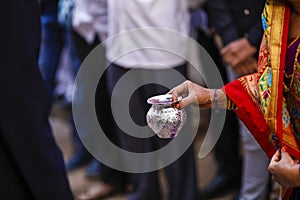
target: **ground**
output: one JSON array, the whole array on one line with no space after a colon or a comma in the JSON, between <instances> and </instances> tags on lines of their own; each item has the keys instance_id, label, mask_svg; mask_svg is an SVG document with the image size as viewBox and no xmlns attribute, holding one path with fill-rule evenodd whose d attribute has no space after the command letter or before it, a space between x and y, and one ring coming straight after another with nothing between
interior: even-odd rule
<instances>
[{"instance_id":1,"label":"ground","mask_svg":"<svg viewBox=\"0 0 300 200\"><path fill-rule=\"evenodd\" d=\"M54 104L50 119L50 121L53 131L56 140L58 145L61 149L63 153L65 161L68 160L72 152L71 128L69 123L69 119L70 111L61 107L61 106ZM210 180L214 177L217 167L213 157L213 153L211 153L203 159L197 157L199 149L199 145L201 144L201 137L197 137L195 145L195 153L197 169L199 183L198 188L201 188L208 184ZM75 196L83 192L87 188L92 185L96 184L100 181L96 180L92 181L85 178L84 173L85 166L79 169L72 172L68 173L68 176L71 188ZM160 178L162 185L164 197L166 197L167 191L166 183L164 179L163 172L160 173ZM126 194L120 194L106 199L109 200L126 200ZM225 196L214 200L228 200L232 199L233 194L229 194ZM269 199L274 199L277 197L278 191L276 187L274 192L273 197Z\"/></svg>"}]
</instances>

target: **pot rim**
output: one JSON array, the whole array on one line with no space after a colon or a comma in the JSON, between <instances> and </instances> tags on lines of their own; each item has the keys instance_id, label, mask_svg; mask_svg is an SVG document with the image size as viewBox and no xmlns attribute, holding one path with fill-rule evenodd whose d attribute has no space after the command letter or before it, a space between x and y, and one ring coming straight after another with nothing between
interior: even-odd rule
<instances>
[{"instance_id":1,"label":"pot rim","mask_svg":"<svg viewBox=\"0 0 300 200\"><path fill-rule=\"evenodd\" d=\"M182 100L182 96L178 96L177 100L176 101L172 101L172 95L170 94L162 94L164 95L159 95L153 96L147 99L147 103L149 104L156 105L170 105L178 102Z\"/></svg>"}]
</instances>

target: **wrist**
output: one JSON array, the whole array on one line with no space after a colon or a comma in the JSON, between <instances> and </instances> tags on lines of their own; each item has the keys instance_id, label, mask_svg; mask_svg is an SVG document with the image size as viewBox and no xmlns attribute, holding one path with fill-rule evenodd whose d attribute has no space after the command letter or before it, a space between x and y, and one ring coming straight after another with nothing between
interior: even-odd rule
<instances>
[{"instance_id":1,"label":"wrist","mask_svg":"<svg viewBox=\"0 0 300 200\"><path fill-rule=\"evenodd\" d=\"M217 113L219 112L218 97L218 90L216 89L214 89L213 94L213 106L212 106L215 110L216 114Z\"/></svg>"},{"instance_id":2,"label":"wrist","mask_svg":"<svg viewBox=\"0 0 300 200\"><path fill-rule=\"evenodd\" d=\"M201 108L211 108L212 106L212 101L213 103L212 96L211 97L212 93L213 90L205 88L204 88L200 91L196 92L196 94L198 105Z\"/></svg>"},{"instance_id":3,"label":"wrist","mask_svg":"<svg viewBox=\"0 0 300 200\"><path fill-rule=\"evenodd\" d=\"M224 90L218 89L209 89L210 99L210 107L216 109L217 112L219 108L220 109L226 109L227 107L227 99L226 94L222 91Z\"/></svg>"}]
</instances>

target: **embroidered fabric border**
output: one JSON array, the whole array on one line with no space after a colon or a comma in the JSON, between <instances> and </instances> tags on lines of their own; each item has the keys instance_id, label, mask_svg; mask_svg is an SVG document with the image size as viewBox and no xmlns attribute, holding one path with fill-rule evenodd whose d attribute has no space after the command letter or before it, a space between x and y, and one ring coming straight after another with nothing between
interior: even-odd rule
<instances>
[{"instance_id":1,"label":"embroidered fabric border","mask_svg":"<svg viewBox=\"0 0 300 200\"><path fill-rule=\"evenodd\" d=\"M260 108L253 102L252 98L248 95L247 90L241 83L240 80L235 80L229 84L225 85L222 89L230 99L234 102L238 109L233 110L244 123L266 153L270 159L276 151L275 144L272 144L273 139L269 137L271 131L269 127L264 118L264 116Z\"/></svg>"}]
</instances>

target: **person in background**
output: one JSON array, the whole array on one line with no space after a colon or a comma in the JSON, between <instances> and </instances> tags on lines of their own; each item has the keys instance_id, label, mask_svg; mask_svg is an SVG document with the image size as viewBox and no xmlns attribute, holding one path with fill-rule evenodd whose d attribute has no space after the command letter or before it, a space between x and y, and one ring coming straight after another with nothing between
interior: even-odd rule
<instances>
[{"instance_id":1,"label":"person in background","mask_svg":"<svg viewBox=\"0 0 300 200\"><path fill-rule=\"evenodd\" d=\"M240 78L226 85L221 89L207 89L191 82L187 81L174 88L169 92L173 94L174 101L179 94L187 93L187 96L175 107L180 108L192 103L198 103L201 108L215 107L233 109L239 117L245 124L260 145L271 160L269 167L272 177L282 185L281 194L283 200L292 200L299 199L299 161L300 157L299 138L299 86L300 40L300 0L294 0L284 1L282 0L267 0L263 14L262 22L264 30L264 34L261 43L258 62L258 73L248 75Z\"/></svg>"},{"instance_id":2,"label":"person in background","mask_svg":"<svg viewBox=\"0 0 300 200\"><path fill-rule=\"evenodd\" d=\"M219 51L223 64L223 68L227 71L228 80L232 81L243 75L250 74L257 70L257 59L258 51L263 32L261 20L261 15L265 2L260 0L254 1L244 1L236 0L232 1L228 0L211 0L206 2L206 8L208 15L209 25L216 35L215 41L220 50ZM242 122L239 122L239 128L242 151L242 160L241 187L238 199L252 199L263 200L268 198L269 174L267 170L268 163L268 159L261 148ZM227 171L232 173L240 168L228 168L233 166L226 166L226 160L231 160L227 156L223 157L224 153L234 148L240 148L236 145L239 143L231 144L234 142L225 142L228 140L236 140L237 136L223 134L220 139L215 148L216 159L220 167L219 173L207 187L202 190L202 197L215 197L220 195L224 190L232 185L232 180L239 180L231 173L226 173L233 178L223 178ZM252 166L255 162L255 167ZM222 172L223 167L225 172Z\"/></svg>"},{"instance_id":3,"label":"person in background","mask_svg":"<svg viewBox=\"0 0 300 200\"><path fill-rule=\"evenodd\" d=\"M54 99L54 92L56 84L56 73L59 66L60 61L63 54L63 48L68 46L70 51L71 63L73 71L77 69L79 64L78 59L74 50L71 38L70 31L60 24L58 20L58 10L59 0L40 0L40 12L41 16L42 32L41 45L39 57L39 65L41 72L49 91L50 97Z\"/></svg>"},{"instance_id":4,"label":"person in background","mask_svg":"<svg viewBox=\"0 0 300 200\"><path fill-rule=\"evenodd\" d=\"M239 193L241 182L241 161L238 122L234 112L229 110L226 114L226 118L222 132L215 146L213 151L218 168L217 174L214 178L209 184L210 185L203 187L206 189L200 191L200 195L203 199L208 198L212 198L221 196L226 194L230 192ZM224 83L228 83L228 79L225 67L223 63L220 55L219 50L216 45L213 38L213 34L209 27L208 22L207 9L205 3L199 6L192 12L191 21L196 36L195 38L199 43L209 54L212 58L218 69L222 77Z\"/></svg>"},{"instance_id":5,"label":"person in background","mask_svg":"<svg viewBox=\"0 0 300 200\"><path fill-rule=\"evenodd\" d=\"M72 36L74 43L76 54L78 55L80 63L82 63L86 57L100 42L105 37L106 33L106 19L107 17L105 1L92 1L88 0L84 1L80 0L76 0L74 3L72 12L73 12L71 24L72 28ZM100 162L92 157L89 166L86 170L86 177L91 178L95 178L99 179L100 175ZM82 145L78 145L77 152L87 151L85 150L79 150L82 148L86 148ZM78 130L75 137L78 141L77 143L81 144L80 139L78 136ZM98 24L100 24L100 30L96 29ZM74 157L75 161L77 155L75 152ZM94 11L98 9L98 13ZM79 130L83 133L84 130Z\"/></svg>"},{"instance_id":6,"label":"person in background","mask_svg":"<svg viewBox=\"0 0 300 200\"><path fill-rule=\"evenodd\" d=\"M41 46L39 58L39 67L49 92L51 99L54 99L55 94L56 79L59 65L62 55L69 56L70 58L72 71L71 76L72 82L75 77L80 65L79 59L75 49L73 39L71 33L72 28L71 26L72 20L71 16L73 11L73 7L74 1L70 0L42 0L40 3L41 12L42 34ZM71 171L84 166L92 160L92 156L87 151L78 137L72 116L70 116L70 124L73 130L72 132L72 136L74 151L73 155L67 160L66 165L67 171ZM95 172L93 165L85 171L88 177L90 174L92 177ZM63 54L63 48L68 49L67 54ZM71 100L69 100L66 104L72 104Z\"/></svg>"},{"instance_id":7,"label":"person in background","mask_svg":"<svg viewBox=\"0 0 300 200\"><path fill-rule=\"evenodd\" d=\"M179 40L175 42L166 35L149 35L142 28L156 27L170 29L188 35L190 26L190 20L187 1L177 0L155 0L145 1L133 0L128 2L115 0L107 1L108 11L108 37L114 36L120 33L138 29L148 36L146 40L135 35L118 43L110 43L106 44L106 53L109 64L106 74L107 81L106 85L109 97L108 106L100 97L96 95L96 109L99 116L112 117L111 98L113 90L120 79L133 68L137 70L137 74L130 80L130 84L137 84L139 80L145 80L145 73L147 73L147 78L152 77L159 82L161 79L171 80L170 73L175 70L186 76L187 71L187 64L185 60L178 56L162 51L148 51L144 49L140 49L134 53L129 53L116 60L113 59L122 48L127 48L128 44L138 45L139 41L150 41L154 44L163 44L166 49L171 44L176 44L181 48L185 47L185 40ZM181 157L163 169L165 173L168 184L168 199L177 200L187 199L190 200L198 199L198 196L193 147L192 144ZM127 151L138 153L146 153L154 151L166 145L171 140L167 139L164 140L159 138L155 135L147 138L142 138L134 137L122 131L112 119L111 123L107 125L110 129L106 133L108 138L113 138L120 147ZM132 186L127 199L134 200L142 199L145 200L157 200L162 199L161 189L159 182L158 170L154 171L141 173L126 173L125 181ZM147 126L145 116L150 107L145 100L153 95L167 93L168 89L156 83L143 85L135 91L130 100L129 111L134 122L140 126ZM113 178L107 174L103 174L102 180L107 183L114 184L119 184L119 180ZM118 99L124 99L128 90L128 85L123 84L120 93L116 94ZM79 197L79 199L92 199L99 195L88 191L84 196ZM170 154L177 150L173 148ZM136 163L142 165L147 163ZM121 162L125 158L120 158ZM99 91L103 89L98 87ZM102 92L97 92L98 95Z\"/></svg>"},{"instance_id":8,"label":"person in background","mask_svg":"<svg viewBox=\"0 0 300 200\"><path fill-rule=\"evenodd\" d=\"M76 49L78 55L81 63L83 62L91 51L98 46L101 42L105 40L107 36L107 6L106 0L100 0L96 1L92 0L76 0L74 5L72 25L73 30L72 35ZM101 180L105 175L109 174L109 179L113 179L114 175L116 180L120 180L120 187L115 187L115 185L103 182L99 182L90 187L89 191L94 194L96 193L98 198L102 198L125 190L122 188L123 182L122 180L124 176L122 172L117 172L116 170L112 169L107 166L102 164L94 157L86 172L87 177L92 178L90 177L96 178ZM105 87L100 90L101 100L106 99L108 95ZM107 117L103 117L102 119L104 122L102 126L109 123ZM106 83L106 75L100 78L101 82ZM86 130L77 130L81 134L86 134ZM89 120L84 123L89 124Z\"/></svg>"},{"instance_id":9,"label":"person in background","mask_svg":"<svg viewBox=\"0 0 300 200\"><path fill-rule=\"evenodd\" d=\"M0 114L0 155L1 163L0 168L1 184L0 195L2 199L21 200L30 200L34 199L41 200L72 200L73 198L68 182L66 174L62 155L53 137L48 120L49 106L50 105L47 90L40 73L38 66L38 58L40 42L40 28L39 8L38 1L6 0L2 2L0 16L4 29L0 34L1 45L0 90L2 93L0 100L2 107Z\"/></svg>"}]
</instances>

